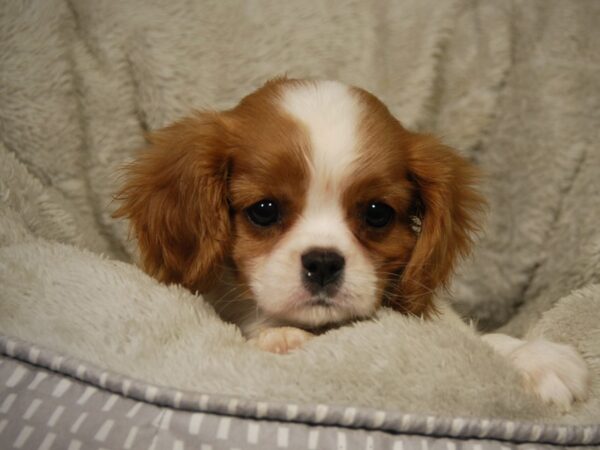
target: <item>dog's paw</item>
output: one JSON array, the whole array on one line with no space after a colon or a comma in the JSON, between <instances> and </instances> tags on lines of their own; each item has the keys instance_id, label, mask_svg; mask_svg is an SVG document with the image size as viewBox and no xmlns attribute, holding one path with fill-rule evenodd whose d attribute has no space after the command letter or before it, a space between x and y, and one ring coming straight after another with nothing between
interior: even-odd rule
<instances>
[{"instance_id":1,"label":"dog's paw","mask_svg":"<svg viewBox=\"0 0 600 450\"><path fill-rule=\"evenodd\" d=\"M264 351L281 354L287 353L302 346L306 342L315 335L298 328L290 327L278 327L276 328L268 328L263 330L254 338L249 341L252 344Z\"/></svg>"},{"instance_id":2,"label":"dog's paw","mask_svg":"<svg viewBox=\"0 0 600 450\"><path fill-rule=\"evenodd\" d=\"M588 369L582 358L575 349L570 346L551 342L543 339L525 341L520 345L512 350L507 356L524 376L527 385L543 400L554 404L565 411L569 409L574 400L583 400L587 394L589 379Z\"/></svg>"},{"instance_id":3,"label":"dog's paw","mask_svg":"<svg viewBox=\"0 0 600 450\"><path fill-rule=\"evenodd\" d=\"M524 377L527 386L543 400L556 405L563 410L567 411L575 400L582 400L586 397L589 383L589 374L587 366L575 349L570 346L551 342L544 339L526 341L502 334L493 333L482 336L483 340L493 347L499 353L508 358Z\"/></svg>"}]
</instances>

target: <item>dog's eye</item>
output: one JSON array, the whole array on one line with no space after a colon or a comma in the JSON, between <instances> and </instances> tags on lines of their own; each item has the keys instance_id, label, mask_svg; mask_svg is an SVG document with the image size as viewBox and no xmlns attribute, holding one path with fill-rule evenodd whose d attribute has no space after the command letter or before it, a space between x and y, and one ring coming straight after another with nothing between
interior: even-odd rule
<instances>
[{"instance_id":1,"label":"dog's eye","mask_svg":"<svg viewBox=\"0 0 600 450\"><path fill-rule=\"evenodd\" d=\"M381 228L385 226L389 223L392 218L394 214L394 210L388 205L384 203L380 202L369 202L367 205L364 217L366 224L372 227Z\"/></svg>"},{"instance_id":2,"label":"dog's eye","mask_svg":"<svg viewBox=\"0 0 600 450\"><path fill-rule=\"evenodd\" d=\"M246 211L248 217L251 222L257 225L264 227L270 226L278 221L280 217L279 209L277 204L275 201L268 199L263 199L247 208Z\"/></svg>"}]
</instances>

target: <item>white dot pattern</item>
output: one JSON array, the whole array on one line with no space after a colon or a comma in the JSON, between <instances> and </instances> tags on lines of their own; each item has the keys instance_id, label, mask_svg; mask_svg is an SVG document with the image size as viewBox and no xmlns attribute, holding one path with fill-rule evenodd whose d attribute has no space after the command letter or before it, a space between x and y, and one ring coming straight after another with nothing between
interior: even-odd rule
<instances>
[{"instance_id":1,"label":"white dot pattern","mask_svg":"<svg viewBox=\"0 0 600 450\"><path fill-rule=\"evenodd\" d=\"M319 431L317 430L311 430L309 431L308 440L308 449L313 450L317 448L319 436Z\"/></svg>"},{"instance_id":2,"label":"white dot pattern","mask_svg":"<svg viewBox=\"0 0 600 450\"><path fill-rule=\"evenodd\" d=\"M328 411L328 407L325 405L320 404L316 406L315 418L317 422L319 422L323 421L323 420L326 416Z\"/></svg>"},{"instance_id":3,"label":"white dot pattern","mask_svg":"<svg viewBox=\"0 0 600 450\"><path fill-rule=\"evenodd\" d=\"M4 400L0 405L0 413L4 414L8 414L11 408L17 397L17 393L11 393L6 396Z\"/></svg>"},{"instance_id":4,"label":"white dot pattern","mask_svg":"<svg viewBox=\"0 0 600 450\"><path fill-rule=\"evenodd\" d=\"M227 409L228 413L233 415L234 414L237 412L237 407L239 402L238 399L231 399L228 403Z\"/></svg>"},{"instance_id":5,"label":"white dot pattern","mask_svg":"<svg viewBox=\"0 0 600 450\"><path fill-rule=\"evenodd\" d=\"M342 422L342 425L348 426L354 423L355 418L356 414L356 408L347 408L344 412L343 418L341 424Z\"/></svg>"},{"instance_id":6,"label":"white dot pattern","mask_svg":"<svg viewBox=\"0 0 600 450\"><path fill-rule=\"evenodd\" d=\"M102 411L110 411L118 399L118 396L114 394L112 394L103 406L102 409Z\"/></svg>"},{"instance_id":7,"label":"white dot pattern","mask_svg":"<svg viewBox=\"0 0 600 450\"><path fill-rule=\"evenodd\" d=\"M10 377L8 379L5 384L7 388L13 388L18 385L27 372L22 366L16 366L14 371Z\"/></svg>"},{"instance_id":8,"label":"white dot pattern","mask_svg":"<svg viewBox=\"0 0 600 450\"><path fill-rule=\"evenodd\" d=\"M229 430L231 422L231 418L227 417L223 417L225 418L220 419L219 424L217 430L217 438L221 440L225 440L228 439L229 435Z\"/></svg>"},{"instance_id":9,"label":"white dot pattern","mask_svg":"<svg viewBox=\"0 0 600 450\"><path fill-rule=\"evenodd\" d=\"M50 417L50 418L47 423L48 427L55 427L60 417L63 413L65 409L65 407L61 405L55 409L55 410Z\"/></svg>"},{"instance_id":10,"label":"white dot pattern","mask_svg":"<svg viewBox=\"0 0 600 450\"><path fill-rule=\"evenodd\" d=\"M164 430L169 430L170 428L171 420L173 413L173 411L169 410L165 410L160 424L160 428Z\"/></svg>"},{"instance_id":11,"label":"white dot pattern","mask_svg":"<svg viewBox=\"0 0 600 450\"><path fill-rule=\"evenodd\" d=\"M198 435L200 432L201 427L204 416L203 414L197 413L193 413L190 419L189 426L189 433L194 435Z\"/></svg>"},{"instance_id":12,"label":"white dot pattern","mask_svg":"<svg viewBox=\"0 0 600 450\"><path fill-rule=\"evenodd\" d=\"M140 409L141 409L142 405L141 403L135 403L132 408L127 412L126 416L131 419L131 418L135 417L135 416Z\"/></svg>"},{"instance_id":13,"label":"white dot pattern","mask_svg":"<svg viewBox=\"0 0 600 450\"><path fill-rule=\"evenodd\" d=\"M288 405L286 409L286 419L289 420L293 420L297 417L298 411L298 407L299 406L291 404L293 405Z\"/></svg>"},{"instance_id":14,"label":"white dot pattern","mask_svg":"<svg viewBox=\"0 0 600 450\"><path fill-rule=\"evenodd\" d=\"M49 450L56 438L56 434L54 433L48 433L44 438L40 446L39 445L39 450Z\"/></svg>"},{"instance_id":15,"label":"white dot pattern","mask_svg":"<svg viewBox=\"0 0 600 450\"><path fill-rule=\"evenodd\" d=\"M77 404L81 405L85 404L94 393L98 391L96 388L89 386L87 387L86 387L82 395L78 398L77 403Z\"/></svg>"},{"instance_id":16,"label":"white dot pattern","mask_svg":"<svg viewBox=\"0 0 600 450\"><path fill-rule=\"evenodd\" d=\"M256 409L257 411L257 417L260 418L264 417L267 415L268 407L266 403L262 402L258 402L257 405Z\"/></svg>"},{"instance_id":17,"label":"white dot pattern","mask_svg":"<svg viewBox=\"0 0 600 450\"><path fill-rule=\"evenodd\" d=\"M248 443L252 444L256 444L258 443L260 427L258 424L252 422L248 424L247 439Z\"/></svg>"},{"instance_id":18,"label":"white dot pattern","mask_svg":"<svg viewBox=\"0 0 600 450\"><path fill-rule=\"evenodd\" d=\"M45 351L16 342L10 344L0 335L0 352L11 353L20 359L35 358L39 368L0 355L0 441L13 448L66 449L76 450L89 447L91 442L96 443L96 448L218 449L332 449L341 450L389 448L396 450L410 449L487 450L491 449L560 448L566 443L600 444L600 427L550 426L498 420L447 419L349 407L343 408L322 404L310 406L261 402L254 403L241 398L224 399L217 396L199 395L162 389L100 371L79 361L49 354ZM71 377L64 377L59 373L49 372L41 367L58 368Z\"/></svg>"},{"instance_id":19,"label":"white dot pattern","mask_svg":"<svg viewBox=\"0 0 600 450\"><path fill-rule=\"evenodd\" d=\"M71 440L67 448L67 450L80 450L82 447L82 442L78 440Z\"/></svg>"},{"instance_id":20,"label":"white dot pattern","mask_svg":"<svg viewBox=\"0 0 600 450\"><path fill-rule=\"evenodd\" d=\"M373 428L378 428L382 426L385 422L386 417L386 413L383 411L376 411L373 416Z\"/></svg>"},{"instance_id":21,"label":"white dot pattern","mask_svg":"<svg viewBox=\"0 0 600 450\"><path fill-rule=\"evenodd\" d=\"M66 379L61 379L56 386L52 394L55 397L62 397L70 387L71 387L72 383L70 380Z\"/></svg>"},{"instance_id":22,"label":"white dot pattern","mask_svg":"<svg viewBox=\"0 0 600 450\"><path fill-rule=\"evenodd\" d=\"M135 438L138 432L138 427L134 426L133 425L129 432L123 446L126 449L132 449L135 441Z\"/></svg>"},{"instance_id":23,"label":"white dot pattern","mask_svg":"<svg viewBox=\"0 0 600 450\"><path fill-rule=\"evenodd\" d=\"M31 348L29 352L29 361L34 364L36 363L40 353L39 349L35 348Z\"/></svg>"},{"instance_id":24,"label":"white dot pattern","mask_svg":"<svg viewBox=\"0 0 600 450\"><path fill-rule=\"evenodd\" d=\"M33 380L31 382L28 387L28 389L33 390L37 389L38 387L44 379L48 376L46 372L38 372L35 376Z\"/></svg>"},{"instance_id":25,"label":"white dot pattern","mask_svg":"<svg viewBox=\"0 0 600 450\"><path fill-rule=\"evenodd\" d=\"M337 435L337 450L347 450L347 438L345 433L343 432L338 432Z\"/></svg>"},{"instance_id":26,"label":"white dot pattern","mask_svg":"<svg viewBox=\"0 0 600 450\"><path fill-rule=\"evenodd\" d=\"M35 398L26 410L23 416L23 419L30 420L33 416L39 407L42 403L41 399Z\"/></svg>"},{"instance_id":27,"label":"white dot pattern","mask_svg":"<svg viewBox=\"0 0 600 450\"><path fill-rule=\"evenodd\" d=\"M75 421L70 429L71 433L77 433L79 430L81 426L87 417L88 413L82 413Z\"/></svg>"},{"instance_id":28,"label":"white dot pattern","mask_svg":"<svg viewBox=\"0 0 600 450\"><path fill-rule=\"evenodd\" d=\"M114 421L112 420L108 420L103 423L98 431L94 437L94 439L100 442L105 442L111 430L114 425Z\"/></svg>"},{"instance_id":29,"label":"white dot pattern","mask_svg":"<svg viewBox=\"0 0 600 450\"><path fill-rule=\"evenodd\" d=\"M29 438L35 429L27 424L19 433L13 445L16 448L23 448Z\"/></svg>"},{"instance_id":30,"label":"white dot pattern","mask_svg":"<svg viewBox=\"0 0 600 450\"><path fill-rule=\"evenodd\" d=\"M280 426L277 430L277 446L281 448L287 448L289 445L289 428L282 426Z\"/></svg>"}]
</instances>

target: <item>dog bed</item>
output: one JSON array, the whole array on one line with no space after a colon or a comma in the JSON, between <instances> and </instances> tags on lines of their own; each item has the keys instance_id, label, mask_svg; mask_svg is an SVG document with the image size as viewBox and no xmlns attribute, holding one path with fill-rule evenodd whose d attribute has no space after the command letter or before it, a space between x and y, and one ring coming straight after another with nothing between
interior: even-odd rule
<instances>
[{"instance_id":1,"label":"dog bed","mask_svg":"<svg viewBox=\"0 0 600 450\"><path fill-rule=\"evenodd\" d=\"M599 426L544 425L506 420L467 419L459 417L444 418L359 407L345 407L325 404L307 405L264 401L258 402L238 397L200 394L159 387L114 374L74 359L67 358L14 339L1 338L0 350L6 357L0 360L0 381L4 385L1 409L6 418L0 420L3 442L18 448L108 448L207 449L234 448L268 449L272 448L313 449L439 448L456 449L554 448L558 446L596 444L600 442Z\"/></svg>"},{"instance_id":2,"label":"dog bed","mask_svg":"<svg viewBox=\"0 0 600 450\"><path fill-rule=\"evenodd\" d=\"M600 234L596 221L600 211L600 81L599 77L600 5L594 1L496 1L292 2L111 2L51 0L11 1L0 4L0 388L0 443L6 448L340 448L532 448L600 445ZM222 321L201 297L177 286L161 285L134 266L134 245L127 238L127 224L111 219L119 169L144 142L143 131L160 127L198 107L228 108L270 77L284 72L297 77L333 78L371 90L410 128L435 132L478 164L486 174L484 189L491 205L486 226L472 257L463 263L450 291L456 308L481 328L525 336L541 336L576 347L592 372L589 397L566 412L542 403L524 388L517 373L480 340L461 330L383 310L373 319L324 334L299 351L283 356L264 353L247 345L237 328Z\"/></svg>"}]
</instances>

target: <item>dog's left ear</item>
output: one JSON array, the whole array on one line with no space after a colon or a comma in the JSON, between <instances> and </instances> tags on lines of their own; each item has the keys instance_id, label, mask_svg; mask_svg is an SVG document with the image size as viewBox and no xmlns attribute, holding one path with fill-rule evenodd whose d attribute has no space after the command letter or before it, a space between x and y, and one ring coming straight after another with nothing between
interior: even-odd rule
<instances>
[{"instance_id":1,"label":"dog's left ear","mask_svg":"<svg viewBox=\"0 0 600 450\"><path fill-rule=\"evenodd\" d=\"M458 260L469 252L474 233L478 228L478 221L485 202L475 187L479 173L473 165L450 148L427 136L415 135L407 149L408 174L415 188L413 200L414 213L420 223L417 239L409 260L401 274L389 303L398 310L409 313L427 316L434 312L433 297L436 290L446 285L450 278Z\"/></svg>"}]
</instances>

